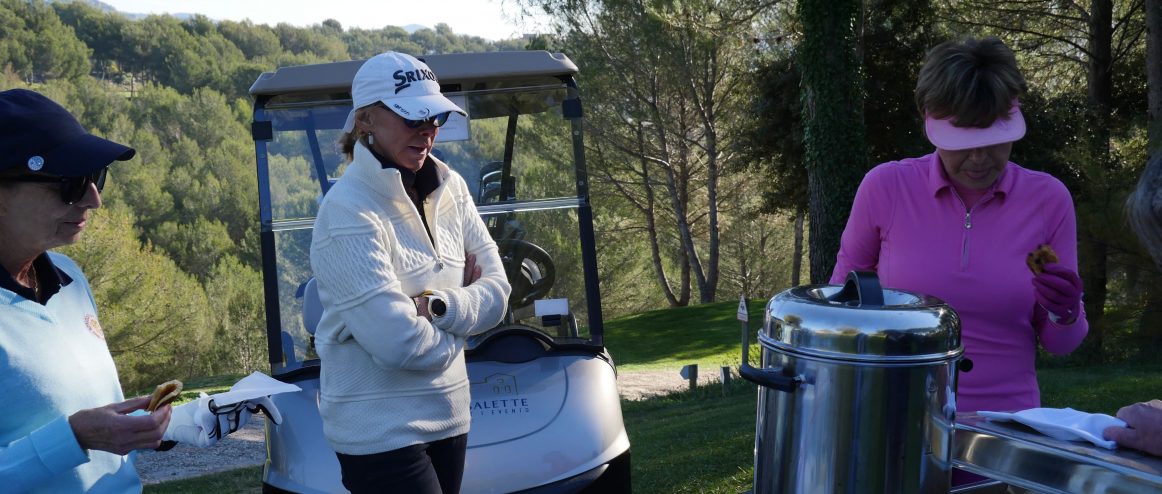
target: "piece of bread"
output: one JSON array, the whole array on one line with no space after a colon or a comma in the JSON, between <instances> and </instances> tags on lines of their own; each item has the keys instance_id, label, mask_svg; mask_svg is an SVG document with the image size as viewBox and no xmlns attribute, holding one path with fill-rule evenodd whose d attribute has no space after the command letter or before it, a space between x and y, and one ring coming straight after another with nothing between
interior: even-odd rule
<instances>
[{"instance_id":1,"label":"piece of bread","mask_svg":"<svg viewBox=\"0 0 1162 494\"><path fill-rule=\"evenodd\" d=\"M179 396L183 387L182 381L176 380L172 380L158 385L152 395L147 410L151 412L171 402Z\"/></svg>"},{"instance_id":2,"label":"piece of bread","mask_svg":"<svg viewBox=\"0 0 1162 494\"><path fill-rule=\"evenodd\" d=\"M1034 251L1028 254L1026 259L1026 263L1030 270L1036 275L1041 274L1045 263L1054 262L1059 262L1059 259L1055 252L1049 244L1042 244Z\"/></svg>"}]
</instances>

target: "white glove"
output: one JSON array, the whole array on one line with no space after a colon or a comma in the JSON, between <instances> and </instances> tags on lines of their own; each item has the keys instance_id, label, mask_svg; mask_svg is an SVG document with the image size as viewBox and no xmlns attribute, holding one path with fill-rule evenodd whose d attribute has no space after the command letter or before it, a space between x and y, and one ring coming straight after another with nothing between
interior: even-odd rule
<instances>
[{"instance_id":1,"label":"white glove","mask_svg":"<svg viewBox=\"0 0 1162 494\"><path fill-rule=\"evenodd\" d=\"M217 422L216 418L209 408L210 397L203 392L197 400L173 407L170 422L163 436L163 441L171 441L184 443L200 447L207 447L217 442L220 436L215 433Z\"/></svg>"},{"instance_id":2,"label":"white glove","mask_svg":"<svg viewBox=\"0 0 1162 494\"><path fill-rule=\"evenodd\" d=\"M220 407L215 405L212 398L202 392L197 400L174 407L169 424L163 436L163 441L171 441L189 444L200 447L209 447L223 437L245 426L248 422L251 415L261 410L277 425L281 420L281 415L268 397L255 398Z\"/></svg>"},{"instance_id":3,"label":"white glove","mask_svg":"<svg viewBox=\"0 0 1162 494\"><path fill-rule=\"evenodd\" d=\"M268 396L264 396L245 400L228 405L218 406L211 400L207 409L217 416L218 429L223 436L232 433L245 426L248 422L251 415L261 411L276 425L280 423L282 419L280 413Z\"/></svg>"}]
</instances>

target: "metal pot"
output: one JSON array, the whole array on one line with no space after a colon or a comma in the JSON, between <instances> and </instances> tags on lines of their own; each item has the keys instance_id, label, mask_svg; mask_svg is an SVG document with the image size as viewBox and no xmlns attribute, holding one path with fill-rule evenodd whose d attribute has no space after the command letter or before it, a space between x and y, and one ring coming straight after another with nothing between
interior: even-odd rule
<instances>
[{"instance_id":1,"label":"metal pot","mask_svg":"<svg viewBox=\"0 0 1162 494\"><path fill-rule=\"evenodd\" d=\"M755 448L754 493L924 493L949 491L957 364L963 354L958 316L946 303L934 297L881 288L874 273L851 272L844 286L810 285L788 289L769 300L759 338L762 349L762 369L748 365L748 343L744 337L741 376L759 385Z\"/></svg>"}]
</instances>

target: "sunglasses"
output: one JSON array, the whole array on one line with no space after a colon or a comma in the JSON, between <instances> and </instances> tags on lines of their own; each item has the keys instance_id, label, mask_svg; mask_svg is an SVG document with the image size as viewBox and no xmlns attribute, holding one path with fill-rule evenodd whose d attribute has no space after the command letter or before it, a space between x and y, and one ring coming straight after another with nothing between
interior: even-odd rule
<instances>
[{"instance_id":1,"label":"sunglasses","mask_svg":"<svg viewBox=\"0 0 1162 494\"><path fill-rule=\"evenodd\" d=\"M449 119L451 112L444 112L425 119L414 120L400 117L408 128L416 129L426 124L429 124L437 128L443 126ZM395 112L380 102L378 106L395 114Z\"/></svg>"},{"instance_id":2,"label":"sunglasses","mask_svg":"<svg viewBox=\"0 0 1162 494\"><path fill-rule=\"evenodd\" d=\"M425 119L415 120L407 119L403 119L406 126L413 129L418 128L426 124L430 124L434 127L440 127L448 121L451 112L445 112Z\"/></svg>"},{"instance_id":3,"label":"sunglasses","mask_svg":"<svg viewBox=\"0 0 1162 494\"><path fill-rule=\"evenodd\" d=\"M92 174L73 177L63 177L43 175L23 175L3 178L4 181L17 182L48 183L59 183L61 198L64 203L71 205L83 199L88 190L90 184L95 184L98 192L102 191L105 183L108 168L102 168Z\"/></svg>"}]
</instances>

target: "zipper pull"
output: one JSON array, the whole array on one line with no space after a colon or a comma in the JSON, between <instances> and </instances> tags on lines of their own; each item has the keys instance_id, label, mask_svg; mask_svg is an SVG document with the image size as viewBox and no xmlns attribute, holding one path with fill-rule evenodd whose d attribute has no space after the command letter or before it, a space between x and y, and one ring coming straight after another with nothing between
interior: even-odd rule
<instances>
[{"instance_id":1,"label":"zipper pull","mask_svg":"<svg viewBox=\"0 0 1162 494\"><path fill-rule=\"evenodd\" d=\"M964 224L965 229L970 229L972 228L971 219L971 212L966 212Z\"/></svg>"}]
</instances>

